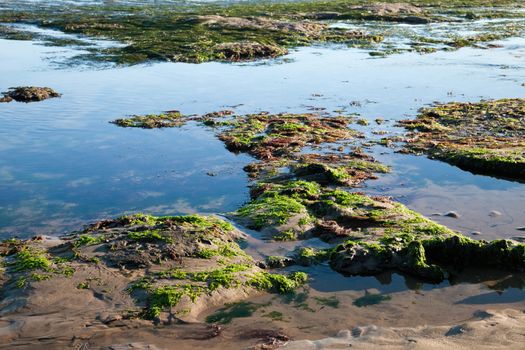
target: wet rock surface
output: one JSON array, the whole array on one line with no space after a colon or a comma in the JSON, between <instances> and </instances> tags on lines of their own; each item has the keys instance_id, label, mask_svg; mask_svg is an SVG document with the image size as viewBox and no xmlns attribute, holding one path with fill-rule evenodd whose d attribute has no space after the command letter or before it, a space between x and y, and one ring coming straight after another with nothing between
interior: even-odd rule
<instances>
[{"instance_id":1,"label":"wet rock surface","mask_svg":"<svg viewBox=\"0 0 525 350\"><path fill-rule=\"evenodd\" d=\"M215 53L221 58L227 61L237 62L242 61L248 61L258 59L274 58L279 56L286 55L289 51L286 49L275 45L244 41L239 42L225 43L218 44L214 48Z\"/></svg>"},{"instance_id":2,"label":"wet rock surface","mask_svg":"<svg viewBox=\"0 0 525 350\"><path fill-rule=\"evenodd\" d=\"M429 108L423 109L415 120L407 120L400 122L403 126L411 131L408 136L406 150L416 153L423 153L432 158L440 159L472 172L512 178L519 180L525 180L525 146L523 142L523 135L525 131L525 99L502 99L485 101L474 103L448 103Z\"/></svg>"}]
</instances>

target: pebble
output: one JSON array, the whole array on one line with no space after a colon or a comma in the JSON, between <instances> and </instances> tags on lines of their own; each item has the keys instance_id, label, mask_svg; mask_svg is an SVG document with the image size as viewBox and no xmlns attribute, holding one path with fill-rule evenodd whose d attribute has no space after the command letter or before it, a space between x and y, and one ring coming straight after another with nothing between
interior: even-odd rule
<instances>
[{"instance_id":1,"label":"pebble","mask_svg":"<svg viewBox=\"0 0 525 350\"><path fill-rule=\"evenodd\" d=\"M497 217L502 215L502 213L498 211L494 211L496 210L492 211L489 214L489 216L493 217Z\"/></svg>"},{"instance_id":2,"label":"pebble","mask_svg":"<svg viewBox=\"0 0 525 350\"><path fill-rule=\"evenodd\" d=\"M455 326L451 327L445 335L446 336L454 336L459 335L465 333L466 330L460 325Z\"/></svg>"},{"instance_id":3,"label":"pebble","mask_svg":"<svg viewBox=\"0 0 525 350\"><path fill-rule=\"evenodd\" d=\"M523 231L525 231L525 226L521 227L517 227L516 230Z\"/></svg>"},{"instance_id":4,"label":"pebble","mask_svg":"<svg viewBox=\"0 0 525 350\"><path fill-rule=\"evenodd\" d=\"M445 212L444 216L455 218L459 218L460 216L457 212L453 211L450 211L446 213Z\"/></svg>"},{"instance_id":5,"label":"pebble","mask_svg":"<svg viewBox=\"0 0 525 350\"><path fill-rule=\"evenodd\" d=\"M474 231L469 234L474 235L475 235L475 236L483 234L482 233L478 231Z\"/></svg>"}]
</instances>

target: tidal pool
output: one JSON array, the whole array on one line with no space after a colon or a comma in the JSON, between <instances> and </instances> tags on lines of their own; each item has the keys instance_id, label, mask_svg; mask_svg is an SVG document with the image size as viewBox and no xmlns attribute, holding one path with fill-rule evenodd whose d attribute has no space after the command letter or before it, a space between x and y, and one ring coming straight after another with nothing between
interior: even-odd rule
<instances>
[{"instance_id":1,"label":"tidal pool","mask_svg":"<svg viewBox=\"0 0 525 350\"><path fill-rule=\"evenodd\" d=\"M162 63L110 69L98 69L82 66L56 69L56 63L73 54L72 50L43 47L30 42L0 40L0 72L2 89L20 85L49 85L64 94L62 98L35 104L14 103L1 105L0 182L0 232L5 238L13 235L27 237L37 233L58 234L99 218L134 211L144 211L158 214L189 212L226 212L234 209L247 199L246 177L241 168L250 157L228 153L210 131L191 125L176 129L154 130L124 130L107 123L117 117L177 109L187 114L208 112L228 108L240 113L289 111L302 112L317 108L357 113L371 121L380 116L388 122L371 128L394 133L401 131L393 127L393 121L414 116L418 108L436 101L466 101L486 98L519 97L525 90L521 84L525 81L522 56L525 52L525 39L513 39L502 42L503 48L487 50L465 48L455 52L443 52L425 55L405 54L373 59L362 50L321 47L299 49L281 60L249 64L208 63L199 65ZM490 237L518 235L516 228L525 225L523 211L517 204L524 201L525 189L521 184L467 173L457 168L424 158L394 154L379 156L380 160L394 164L394 173L369 184L371 192L393 195L412 208L428 215L453 210L465 215L458 219L442 221L464 231L480 231ZM485 218L493 210L503 214L494 220ZM387 148L381 148L377 153L390 152Z\"/></svg>"},{"instance_id":2,"label":"tidal pool","mask_svg":"<svg viewBox=\"0 0 525 350\"><path fill-rule=\"evenodd\" d=\"M144 114L176 109L186 114L232 109L237 113L270 112L305 112L316 109L337 110L358 114L371 122L369 126L355 126L377 141L383 136L370 131L382 131L394 136L403 132L394 125L397 120L414 117L420 107L439 101L473 101L490 98L521 97L525 91L525 38L500 41L502 47L486 50L469 48L423 55L410 53L374 58L364 50L327 46L297 49L283 59L247 64L208 63L204 64L160 63L120 68L64 65L65 58L75 54L71 49L46 47L30 42L0 40L0 90L22 85L49 86L63 94L62 98L29 104L18 103L0 104L0 238L30 237L36 234L58 235L99 219L134 212L157 214L204 213L225 213L236 209L248 199L248 179L242 168L252 160L249 156L229 153L211 131L192 123L179 128L155 130L136 130L117 128L108 121L133 114ZM266 305L245 319L232 319L226 344L236 342L239 329L280 326L297 339L333 335L337 330L359 324L398 325L414 326L423 323L445 324L465 319L481 306L494 308L525 307L520 274L509 276L494 272L471 272L468 279L431 285L394 273L383 274L376 277L345 277L322 265L311 269L312 280L299 301L270 296L254 298L251 302ZM521 235L517 228L525 226L525 186L521 183L472 174L449 165L422 157L399 154L386 147L375 146L367 150L393 169L392 173L366 183L362 190L368 193L392 196L409 207L464 233L481 232L480 238L505 238ZM291 252L298 243L267 243L254 233L247 243L247 252L260 257ZM460 217L433 216L455 210ZM380 117L387 121L376 126L374 120ZM364 297L382 295L389 298Z\"/></svg>"}]
</instances>

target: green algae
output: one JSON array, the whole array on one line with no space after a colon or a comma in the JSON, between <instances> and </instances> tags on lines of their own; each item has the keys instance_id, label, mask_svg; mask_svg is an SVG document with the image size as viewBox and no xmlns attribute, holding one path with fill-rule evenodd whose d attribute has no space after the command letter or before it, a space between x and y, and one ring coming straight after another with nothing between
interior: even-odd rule
<instances>
[{"instance_id":1,"label":"green algae","mask_svg":"<svg viewBox=\"0 0 525 350\"><path fill-rule=\"evenodd\" d=\"M237 244L223 243L216 243L217 248L201 248L195 255L200 258L209 259L213 257L220 256L229 258L239 256L247 256L239 247Z\"/></svg>"},{"instance_id":2,"label":"green algae","mask_svg":"<svg viewBox=\"0 0 525 350\"><path fill-rule=\"evenodd\" d=\"M147 242L152 242L158 240L169 240L169 238L161 236L160 230L145 230L143 231L134 231L128 232L128 237L133 240Z\"/></svg>"},{"instance_id":3,"label":"green algae","mask_svg":"<svg viewBox=\"0 0 525 350\"><path fill-rule=\"evenodd\" d=\"M280 274L273 274L265 272L260 272L255 274L248 282L248 284L258 289L263 290L275 291L281 294L289 293L307 282L308 278L307 274L303 272L294 272L287 276Z\"/></svg>"},{"instance_id":4,"label":"green algae","mask_svg":"<svg viewBox=\"0 0 525 350\"><path fill-rule=\"evenodd\" d=\"M260 3L177 5L119 5L75 6L75 11L51 11L47 8L34 5L29 8L22 6L1 11L0 22L34 24L44 28L56 29L71 34L100 39L108 39L126 44L110 46L86 46L87 53L81 55L76 59L123 64L135 64L153 60L201 63L209 61L238 61L277 57L285 54L292 48L320 43L340 43L353 47L362 47L387 55L389 50L378 45L385 37L394 36L387 30L359 31L329 25L337 21L356 23L366 22L377 23L398 23L421 24L446 21L455 22L460 20L467 23L484 18L522 18L521 12L514 10L521 5L516 1L462 1L420 0L403 5L403 11L382 2L373 2L333 0L329 1L264 2ZM39 39L53 45L86 45L81 39L63 39L34 34L9 28L0 32L0 36L13 39ZM497 32L493 30L468 38L440 42L444 47L449 49L510 36L517 33L498 28ZM434 51L442 47L422 46L419 41L413 41L413 51L422 52Z\"/></svg>"},{"instance_id":5,"label":"green algae","mask_svg":"<svg viewBox=\"0 0 525 350\"><path fill-rule=\"evenodd\" d=\"M184 125L187 121L185 117L181 115L181 113L177 111L172 111L161 114L137 115L126 118L117 119L111 122L112 123L118 126L123 127L143 128L148 129L159 128L176 127Z\"/></svg>"},{"instance_id":6,"label":"green algae","mask_svg":"<svg viewBox=\"0 0 525 350\"><path fill-rule=\"evenodd\" d=\"M305 212L305 207L300 203L294 199L286 196L276 195L253 200L235 212L236 215L250 220L248 226L255 229L260 229L268 226L285 224L294 214Z\"/></svg>"},{"instance_id":7,"label":"green algae","mask_svg":"<svg viewBox=\"0 0 525 350\"><path fill-rule=\"evenodd\" d=\"M132 226L146 226L153 227L157 225L173 224L182 226L187 229L204 230L216 230L226 232L230 232L234 230L233 224L213 216L205 216L196 214L172 216L156 216L139 213L132 215L127 215L117 218L114 222L110 221L106 224L110 224ZM100 228L100 224L95 224L94 226L90 226L84 231L88 232L91 230Z\"/></svg>"},{"instance_id":8,"label":"green algae","mask_svg":"<svg viewBox=\"0 0 525 350\"><path fill-rule=\"evenodd\" d=\"M295 229L286 229L288 230L273 232L271 238L276 241L294 241L298 239L298 234Z\"/></svg>"},{"instance_id":9,"label":"green algae","mask_svg":"<svg viewBox=\"0 0 525 350\"><path fill-rule=\"evenodd\" d=\"M331 249L317 249L309 247L300 247L293 256L299 265L307 266L324 262L329 260L331 252Z\"/></svg>"},{"instance_id":10,"label":"green algae","mask_svg":"<svg viewBox=\"0 0 525 350\"><path fill-rule=\"evenodd\" d=\"M68 260L54 259L46 250L23 244L18 250L18 252L9 255L10 259L3 264L8 268L7 272L11 276L11 280L17 288L24 288L31 282L38 282L48 280L55 276L59 276L71 277L76 270L68 264Z\"/></svg>"},{"instance_id":11,"label":"green algae","mask_svg":"<svg viewBox=\"0 0 525 350\"><path fill-rule=\"evenodd\" d=\"M358 134L349 128L352 118L348 116L339 116L325 117L315 114L294 114L288 113L272 114L262 113L236 116L233 122L219 133L219 139L224 142L227 148L233 152L246 152L258 159L265 160L281 160L287 156L291 156L305 146L311 144L318 144L353 138Z\"/></svg>"},{"instance_id":12,"label":"green algae","mask_svg":"<svg viewBox=\"0 0 525 350\"><path fill-rule=\"evenodd\" d=\"M15 261L11 264L14 268L14 271L18 272L28 270L40 269L48 272L51 268L52 262L44 251L32 248L27 247L18 252L15 256Z\"/></svg>"},{"instance_id":13,"label":"green algae","mask_svg":"<svg viewBox=\"0 0 525 350\"><path fill-rule=\"evenodd\" d=\"M186 285L182 286L163 286L153 289L149 295L148 302L148 309L146 315L150 319L158 318L163 310L172 308L177 305L184 296L188 296L194 302L201 293L201 290L192 286Z\"/></svg>"},{"instance_id":14,"label":"green algae","mask_svg":"<svg viewBox=\"0 0 525 350\"><path fill-rule=\"evenodd\" d=\"M94 245L102 243L105 239L104 236L100 236L96 237L91 235L80 235L76 240L74 244L78 247L83 246L87 246Z\"/></svg>"},{"instance_id":15,"label":"green algae","mask_svg":"<svg viewBox=\"0 0 525 350\"><path fill-rule=\"evenodd\" d=\"M193 303L203 295L209 295L219 289L239 288L244 286L277 293L287 293L307 282L307 274L300 272L296 272L289 275L275 274L264 272L252 272L252 266L243 264L232 264L215 270L190 272L177 269L158 273L154 276L141 278L130 285L129 291L145 290L147 294L147 306L144 312L144 316L151 319L158 318L163 311L169 312L186 297ZM163 285L156 287L157 281L167 279L185 281L175 284Z\"/></svg>"}]
</instances>

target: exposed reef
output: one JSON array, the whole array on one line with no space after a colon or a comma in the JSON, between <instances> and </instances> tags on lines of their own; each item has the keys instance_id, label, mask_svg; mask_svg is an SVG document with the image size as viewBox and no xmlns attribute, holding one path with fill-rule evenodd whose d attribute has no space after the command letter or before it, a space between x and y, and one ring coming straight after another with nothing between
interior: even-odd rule
<instances>
[{"instance_id":1,"label":"exposed reef","mask_svg":"<svg viewBox=\"0 0 525 350\"><path fill-rule=\"evenodd\" d=\"M140 7L123 4L75 6L73 11L54 11L52 7L34 5L30 8L21 6L6 9L0 13L0 23L28 24L72 34L67 38L54 37L15 26L0 27L0 36L8 39L25 40L39 40L48 45L80 47L86 51L74 58L78 61L112 62L119 64L135 64L150 61L169 61L198 63L210 61L237 62L273 58L287 54L289 49L322 43L333 43L368 49L371 55L379 56L408 51L427 53L439 50L451 50L466 46L489 48L492 41L521 35L524 27L519 20L523 15L520 2L504 0L494 1L477 0L468 2L460 1L419 0L411 3L393 3L332 0L319 2L304 1L277 3L244 3L224 5L210 4L186 5L144 5ZM431 24L445 22L452 24L463 23L474 30L461 33L462 26L433 32ZM396 27L397 23L428 25L427 31L412 32ZM114 41L113 45L95 45L84 38L107 39ZM400 36L406 43L398 44ZM494 20L490 22L476 22L480 20ZM391 28L385 28L383 24L391 24Z\"/></svg>"},{"instance_id":2,"label":"exposed reef","mask_svg":"<svg viewBox=\"0 0 525 350\"><path fill-rule=\"evenodd\" d=\"M437 105L431 108L422 109L416 119L401 121L401 125L410 130L405 150L415 153L424 153L430 157L445 161L466 170L476 173L507 177L519 180L525 180L525 142L523 138L525 131L525 99L502 99L485 101L474 103L450 103Z\"/></svg>"}]
</instances>

